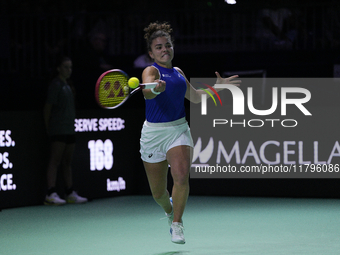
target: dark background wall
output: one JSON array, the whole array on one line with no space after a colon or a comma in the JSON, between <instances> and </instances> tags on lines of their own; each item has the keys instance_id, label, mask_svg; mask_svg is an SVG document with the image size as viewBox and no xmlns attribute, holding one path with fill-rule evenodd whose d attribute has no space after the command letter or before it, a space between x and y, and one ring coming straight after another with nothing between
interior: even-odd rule
<instances>
[{"instance_id":1,"label":"dark background wall","mask_svg":"<svg viewBox=\"0 0 340 255\"><path fill-rule=\"evenodd\" d=\"M109 118L114 116L128 120L126 130L119 134L108 133L95 134L90 132L77 134L81 144L75 158L76 164L85 164L75 170L75 175L87 185L79 184L81 191L92 199L121 194L150 194L138 153L139 132L144 116L144 100L141 95L137 95L119 111L113 112L102 110L95 103L93 95L94 84L101 71L84 63L91 63L89 41L94 34L101 33L106 36L106 47L103 53L107 62L113 67L122 69L132 76L140 77L143 68L134 67L134 60L145 52L143 28L152 21L168 21L174 27L175 52L174 65L181 67L188 77L213 77L215 71L226 72L266 69L267 77L334 77L334 66L339 63L340 37L339 4L335 1L261 1L239 0L236 5L229 5L222 1L173 1L165 3L157 1L54 1L1 1L0 12L1 35L0 52L0 130L11 130L13 139L17 140L17 144L10 148L1 147L0 153L8 152L15 165L11 168L0 168L0 176L13 173L13 182L18 184L15 191L0 191L3 207L20 206L41 203L44 193L44 175L47 153L46 135L42 123L41 112L48 83L54 74L56 61L60 55L70 55L74 62L73 83L76 89L78 118ZM339 197L338 180L297 180L293 179L277 180L232 179L198 180L193 178L191 192L198 195L319 197ZM128 162L125 171L128 188L120 193L108 192L94 180L118 179L121 170L105 177L105 171L93 176L94 172L82 169L89 167L87 142L91 140L110 139L118 144L118 156ZM288 17L276 39L270 40L263 35L263 10L270 9L278 15L278 9L289 9ZM132 149L126 141L133 142ZM25 200L20 196L25 193Z\"/></svg>"}]
</instances>

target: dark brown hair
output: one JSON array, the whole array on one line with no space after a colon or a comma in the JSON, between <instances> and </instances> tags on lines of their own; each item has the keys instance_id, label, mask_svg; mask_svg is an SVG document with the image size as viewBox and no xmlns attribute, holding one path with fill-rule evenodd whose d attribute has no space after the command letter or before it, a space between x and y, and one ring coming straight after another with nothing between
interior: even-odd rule
<instances>
[{"instance_id":1,"label":"dark brown hair","mask_svg":"<svg viewBox=\"0 0 340 255\"><path fill-rule=\"evenodd\" d=\"M166 22L160 23L157 21L153 23L151 23L145 28L144 29L144 33L145 31L144 37L146 41L147 45L147 50L150 51L151 51L151 47L152 41L156 38L165 36L166 37L170 40L173 45L173 42L171 38L171 34L172 30L171 25Z\"/></svg>"}]
</instances>

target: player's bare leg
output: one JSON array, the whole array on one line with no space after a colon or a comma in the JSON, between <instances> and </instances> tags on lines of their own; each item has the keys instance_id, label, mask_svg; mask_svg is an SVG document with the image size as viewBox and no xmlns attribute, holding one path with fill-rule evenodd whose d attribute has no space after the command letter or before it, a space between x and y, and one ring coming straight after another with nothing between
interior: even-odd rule
<instances>
[{"instance_id":1,"label":"player's bare leg","mask_svg":"<svg viewBox=\"0 0 340 255\"><path fill-rule=\"evenodd\" d=\"M174 217L173 222L181 222L184 211L187 201L189 194L189 175L191 164L192 147L187 146L178 146L169 150L167 154L167 158L169 163L171 167L171 172L173 179L174 184L173 185L172 193L173 205Z\"/></svg>"},{"instance_id":2,"label":"player's bare leg","mask_svg":"<svg viewBox=\"0 0 340 255\"><path fill-rule=\"evenodd\" d=\"M157 204L158 204L163 208L166 213L171 213L172 211L172 207L170 203L169 197L169 193L167 190L167 181L168 169L168 165L167 161L161 161L163 162L155 163L151 163L143 162L147 176L152 195Z\"/></svg>"}]
</instances>

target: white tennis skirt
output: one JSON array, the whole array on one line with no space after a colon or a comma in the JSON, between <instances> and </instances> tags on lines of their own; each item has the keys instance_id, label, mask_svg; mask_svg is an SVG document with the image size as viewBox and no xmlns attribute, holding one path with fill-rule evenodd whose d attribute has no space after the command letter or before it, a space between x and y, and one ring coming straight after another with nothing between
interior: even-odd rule
<instances>
[{"instance_id":1,"label":"white tennis skirt","mask_svg":"<svg viewBox=\"0 0 340 255\"><path fill-rule=\"evenodd\" d=\"M166 160L166 155L167 151L174 147L178 146L185 145L193 147L193 142L189 126L185 118L182 118L175 121L163 123L152 123L145 121L142 129L140 143L140 151L142 160L149 163L157 163Z\"/></svg>"}]
</instances>

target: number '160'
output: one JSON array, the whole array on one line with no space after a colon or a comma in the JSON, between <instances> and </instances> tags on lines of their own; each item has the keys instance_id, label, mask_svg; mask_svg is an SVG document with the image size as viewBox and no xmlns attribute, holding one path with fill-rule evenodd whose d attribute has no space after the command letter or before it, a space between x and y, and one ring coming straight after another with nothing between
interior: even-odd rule
<instances>
[{"instance_id":1,"label":"number '160'","mask_svg":"<svg viewBox=\"0 0 340 255\"><path fill-rule=\"evenodd\" d=\"M96 140L98 141L90 140L88 143L88 147L90 151L90 170L93 171L97 170L101 171L104 167L106 170L110 170L112 168L114 160L113 155L113 144L111 140L108 139L103 142L102 140Z\"/></svg>"}]
</instances>

